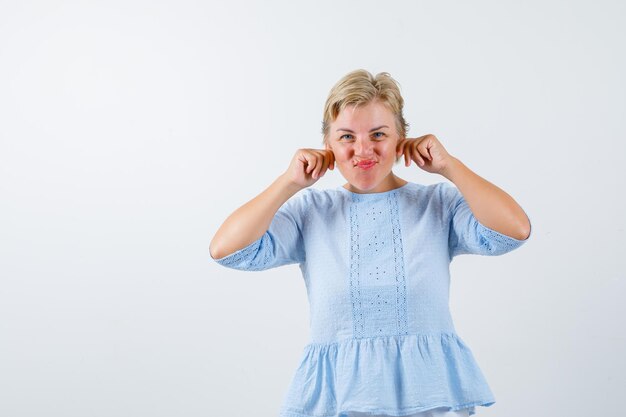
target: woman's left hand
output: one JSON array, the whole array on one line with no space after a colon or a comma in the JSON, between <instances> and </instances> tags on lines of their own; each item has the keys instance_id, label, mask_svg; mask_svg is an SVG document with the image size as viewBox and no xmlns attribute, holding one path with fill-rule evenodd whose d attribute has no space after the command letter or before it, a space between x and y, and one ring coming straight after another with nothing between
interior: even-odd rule
<instances>
[{"instance_id":1,"label":"woman's left hand","mask_svg":"<svg viewBox=\"0 0 626 417\"><path fill-rule=\"evenodd\" d=\"M396 157L404 154L405 164L408 168L412 159L421 169L431 173L436 173L441 174L448 168L453 158L446 150L437 138L433 134L429 134L416 138L405 138L398 141L396 152Z\"/></svg>"}]
</instances>

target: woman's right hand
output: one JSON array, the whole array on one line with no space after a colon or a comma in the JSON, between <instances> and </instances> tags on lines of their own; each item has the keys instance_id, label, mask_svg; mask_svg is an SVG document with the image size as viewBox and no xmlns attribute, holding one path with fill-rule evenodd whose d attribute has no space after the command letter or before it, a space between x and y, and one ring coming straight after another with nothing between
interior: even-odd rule
<instances>
[{"instance_id":1,"label":"woman's right hand","mask_svg":"<svg viewBox=\"0 0 626 417\"><path fill-rule=\"evenodd\" d=\"M331 150L302 148L296 151L287 170L284 175L290 182L304 188L308 187L313 184L326 173L327 169L333 170L335 162L334 154Z\"/></svg>"}]
</instances>

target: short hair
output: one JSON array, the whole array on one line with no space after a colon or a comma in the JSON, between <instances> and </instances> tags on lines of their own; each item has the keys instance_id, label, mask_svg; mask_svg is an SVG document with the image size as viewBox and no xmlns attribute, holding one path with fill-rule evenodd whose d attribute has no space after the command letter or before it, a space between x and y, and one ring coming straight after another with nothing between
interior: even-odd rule
<instances>
[{"instance_id":1,"label":"short hair","mask_svg":"<svg viewBox=\"0 0 626 417\"><path fill-rule=\"evenodd\" d=\"M369 72L363 69L357 69L345 75L331 89L324 107L322 126L323 144L326 144L328 140L330 124L334 121L342 110L349 105L366 105L374 100L379 100L394 114L396 129L400 139L405 138L410 125L405 120L403 114L404 101L401 95L399 83L386 72L381 72L374 76Z\"/></svg>"}]
</instances>

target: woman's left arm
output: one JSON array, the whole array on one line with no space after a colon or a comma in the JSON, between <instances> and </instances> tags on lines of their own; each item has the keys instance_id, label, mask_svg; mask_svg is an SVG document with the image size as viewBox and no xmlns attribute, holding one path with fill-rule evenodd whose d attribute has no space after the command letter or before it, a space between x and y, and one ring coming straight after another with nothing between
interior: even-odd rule
<instances>
[{"instance_id":1,"label":"woman's left arm","mask_svg":"<svg viewBox=\"0 0 626 417\"><path fill-rule=\"evenodd\" d=\"M531 229L530 221L524 211L511 196L495 185L476 174L458 159L450 155L435 135L429 134L416 138L405 138L397 141L396 156L404 155L407 168L413 160L422 169L428 172L441 174L455 185L463 196L476 219L485 226L500 233L522 241L529 237Z\"/></svg>"},{"instance_id":2,"label":"woman's left arm","mask_svg":"<svg viewBox=\"0 0 626 417\"><path fill-rule=\"evenodd\" d=\"M450 155L448 162L440 174L455 184L467 202L476 219L485 226L505 235L521 240L528 239L530 232L530 221L521 206L506 192L475 173L457 158Z\"/></svg>"}]
</instances>

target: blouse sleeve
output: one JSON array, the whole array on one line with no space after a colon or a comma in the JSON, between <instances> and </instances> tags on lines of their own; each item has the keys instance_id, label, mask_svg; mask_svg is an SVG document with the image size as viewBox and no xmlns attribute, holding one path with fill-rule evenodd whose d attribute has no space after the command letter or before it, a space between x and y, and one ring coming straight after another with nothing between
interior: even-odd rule
<instances>
[{"instance_id":1,"label":"blouse sleeve","mask_svg":"<svg viewBox=\"0 0 626 417\"><path fill-rule=\"evenodd\" d=\"M467 202L458 188L450 184L444 183L445 200L448 208L449 222L449 247L450 259L461 254L471 254L495 256L504 254L518 248L530 238L530 234L526 239L520 240L498 232L485 226L476 219Z\"/></svg>"},{"instance_id":2,"label":"blouse sleeve","mask_svg":"<svg viewBox=\"0 0 626 417\"><path fill-rule=\"evenodd\" d=\"M284 265L304 262L305 256L302 232L301 213L301 204L302 194L291 198L284 203L276 213L267 231L258 239L247 246L236 251L231 254L221 258L211 258L219 264L229 268L250 271L258 271L278 267Z\"/></svg>"}]
</instances>

